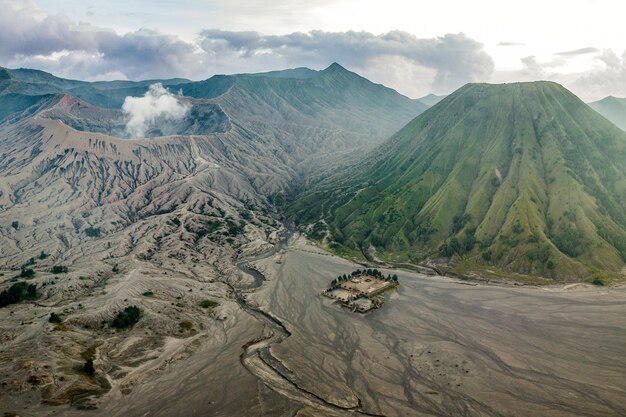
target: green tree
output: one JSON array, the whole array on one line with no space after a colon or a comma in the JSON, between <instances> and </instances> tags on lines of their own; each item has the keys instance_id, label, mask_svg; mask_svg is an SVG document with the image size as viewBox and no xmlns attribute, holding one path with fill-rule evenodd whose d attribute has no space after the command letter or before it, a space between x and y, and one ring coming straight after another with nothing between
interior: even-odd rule
<instances>
[{"instance_id":1,"label":"green tree","mask_svg":"<svg viewBox=\"0 0 626 417\"><path fill-rule=\"evenodd\" d=\"M99 228L89 227L85 229L85 232L88 237L96 237L96 238L101 236L101 229Z\"/></svg>"},{"instance_id":2,"label":"green tree","mask_svg":"<svg viewBox=\"0 0 626 417\"><path fill-rule=\"evenodd\" d=\"M93 376L95 372L95 368L94 365L93 360L94 359L90 358L84 363L83 368L83 372L88 375L91 376Z\"/></svg>"},{"instance_id":3,"label":"green tree","mask_svg":"<svg viewBox=\"0 0 626 417\"><path fill-rule=\"evenodd\" d=\"M127 306L124 310L119 312L112 322L112 327L120 329L128 328L134 326L138 322L140 318L142 313L140 309L136 306Z\"/></svg>"},{"instance_id":4,"label":"green tree","mask_svg":"<svg viewBox=\"0 0 626 417\"><path fill-rule=\"evenodd\" d=\"M23 268L20 273L20 277L25 278L31 278L35 276L35 272L33 269Z\"/></svg>"},{"instance_id":5,"label":"green tree","mask_svg":"<svg viewBox=\"0 0 626 417\"><path fill-rule=\"evenodd\" d=\"M62 322L60 315L54 312L52 312L48 321L51 323L55 323L58 324Z\"/></svg>"},{"instance_id":6,"label":"green tree","mask_svg":"<svg viewBox=\"0 0 626 417\"><path fill-rule=\"evenodd\" d=\"M52 267L51 272L54 274L67 273L68 271L68 267L66 266L60 265L56 265Z\"/></svg>"}]
</instances>

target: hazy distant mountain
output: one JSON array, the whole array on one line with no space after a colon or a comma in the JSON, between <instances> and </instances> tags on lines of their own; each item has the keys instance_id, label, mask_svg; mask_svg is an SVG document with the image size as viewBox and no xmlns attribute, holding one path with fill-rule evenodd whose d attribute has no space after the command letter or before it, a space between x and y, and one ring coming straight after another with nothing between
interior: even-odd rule
<instances>
[{"instance_id":1,"label":"hazy distant mountain","mask_svg":"<svg viewBox=\"0 0 626 417\"><path fill-rule=\"evenodd\" d=\"M280 78L305 79L313 78L318 75L319 71L314 70L304 67L299 67L297 68L257 73L250 73L245 75L257 77Z\"/></svg>"},{"instance_id":2,"label":"hazy distant mountain","mask_svg":"<svg viewBox=\"0 0 626 417\"><path fill-rule=\"evenodd\" d=\"M216 76L204 81L171 86L175 90L181 89L184 95L197 98L214 98L226 111L252 122L259 123L280 121L292 125L312 125L351 132L371 136L389 136L410 119L425 110L427 106L401 95L394 90L371 82L335 63L324 70L318 71L299 69L249 75Z\"/></svg>"},{"instance_id":3,"label":"hazy distant mountain","mask_svg":"<svg viewBox=\"0 0 626 417\"><path fill-rule=\"evenodd\" d=\"M504 271L559 278L582 279L589 276L594 267L617 274L626 260L626 141L626 135L561 86L550 82L499 85L469 84L452 94L411 122L386 143L359 162L299 199L292 208L295 217L306 224L322 219L327 223L338 250L354 254L387 259L420 261L429 258L453 258L450 268L460 271L483 271L494 267ZM323 225L317 224L318 237Z\"/></svg>"},{"instance_id":4,"label":"hazy distant mountain","mask_svg":"<svg viewBox=\"0 0 626 417\"><path fill-rule=\"evenodd\" d=\"M610 96L596 102L588 103L591 107L626 132L626 98L618 98Z\"/></svg>"},{"instance_id":5,"label":"hazy distant mountain","mask_svg":"<svg viewBox=\"0 0 626 417\"><path fill-rule=\"evenodd\" d=\"M204 81L192 82L181 79L136 81L86 82L62 79L39 70L21 69L14 70L0 69L0 94L19 94L29 96L48 94L70 94L99 107L120 108L126 96L140 96L146 92L149 85L159 82L174 92L198 99L213 99L229 110L229 114L256 123L276 122L332 128L378 138L390 135L407 122L428 107L379 84L375 84L335 63L321 71L300 68L254 74L218 75ZM371 117L377 115L376 120Z\"/></svg>"},{"instance_id":6,"label":"hazy distant mountain","mask_svg":"<svg viewBox=\"0 0 626 417\"><path fill-rule=\"evenodd\" d=\"M166 87L175 84L179 84L190 81L180 78L165 80L125 81L110 81L88 82L59 78L43 71L23 68L10 70L0 67L0 94L14 93L33 96L45 94L56 94L63 93L70 94L83 99L95 105L103 107L120 108L126 96L143 94L151 84L160 83Z\"/></svg>"},{"instance_id":7,"label":"hazy distant mountain","mask_svg":"<svg viewBox=\"0 0 626 417\"><path fill-rule=\"evenodd\" d=\"M439 102L446 97L446 95L442 95L428 94L428 95L417 99L417 101L421 102L429 107L431 107Z\"/></svg>"}]
</instances>

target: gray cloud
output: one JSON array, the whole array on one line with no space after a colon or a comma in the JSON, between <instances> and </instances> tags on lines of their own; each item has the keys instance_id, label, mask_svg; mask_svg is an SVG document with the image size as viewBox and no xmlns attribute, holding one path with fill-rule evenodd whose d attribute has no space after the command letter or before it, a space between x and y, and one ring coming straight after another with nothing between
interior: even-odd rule
<instances>
[{"instance_id":1,"label":"gray cloud","mask_svg":"<svg viewBox=\"0 0 626 417\"><path fill-rule=\"evenodd\" d=\"M512 46L524 46L525 44L520 42L502 41L498 43L497 46L507 47Z\"/></svg>"},{"instance_id":2,"label":"gray cloud","mask_svg":"<svg viewBox=\"0 0 626 417\"><path fill-rule=\"evenodd\" d=\"M573 56L556 56L546 61L540 61L534 56L528 56L521 59L523 69L510 71L495 71L492 77L493 82L549 80L560 83L586 101L594 101L610 95L626 97L626 50L620 56L615 51L608 49L589 56L591 69L578 72L568 73L561 72L559 67L566 65Z\"/></svg>"},{"instance_id":3,"label":"gray cloud","mask_svg":"<svg viewBox=\"0 0 626 417\"><path fill-rule=\"evenodd\" d=\"M13 3L6 0L0 0L0 6L4 12L0 16L0 59L3 65L12 65L31 66L54 72L59 75L80 78L101 78L109 73L128 78L146 78L196 75L203 64L203 54L197 54L197 47L174 36L147 29L141 29L121 36L111 31L86 24L76 24L62 15L43 15L40 9L31 1Z\"/></svg>"},{"instance_id":4,"label":"gray cloud","mask_svg":"<svg viewBox=\"0 0 626 417\"><path fill-rule=\"evenodd\" d=\"M604 50L595 57L597 62L602 65L602 69L593 70L583 74L572 84L572 87L586 92L589 98L597 99L605 97L609 95L614 95L622 97L626 97L626 50L620 56L611 50Z\"/></svg>"},{"instance_id":5,"label":"gray cloud","mask_svg":"<svg viewBox=\"0 0 626 417\"><path fill-rule=\"evenodd\" d=\"M539 62L535 56L528 56L520 59L523 65L522 73L533 78L539 79L544 78L551 78L555 74L550 74L549 71L552 68L558 67L564 65L567 61L563 58L554 58L548 61L543 62Z\"/></svg>"},{"instance_id":6,"label":"gray cloud","mask_svg":"<svg viewBox=\"0 0 626 417\"><path fill-rule=\"evenodd\" d=\"M564 51L556 53L555 55L560 56L564 56L571 57L588 54L595 53L599 52L599 49L592 47L584 47L586 48L575 49L577 50Z\"/></svg>"},{"instance_id":7,"label":"gray cloud","mask_svg":"<svg viewBox=\"0 0 626 417\"><path fill-rule=\"evenodd\" d=\"M351 69L413 96L434 92L447 93L469 81L487 81L494 69L493 61L480 43L462 34L448 34L437 38L421 39L407 32L393 31L379 35L366 32L335 32L313 31L304 33L298 32L285 35L265 35L255 32L241 32L214 30L204 30L195 41L185 41L176 36L148 29L142 29L121 35L109 30L85 24L77 24L62 15L46 15L30 0L17 3L6 0L0 0L3 12L0 16L0 65L32 67L42 69L64 77L81 79L152 78L185 77L195 79L206 78L216 73L252 72L302 66L321 69L333 62L338 62Z\"/></svg>"},{"instance_id":8,"label":"gray cloud","mask_svg":"<svg viewBox=\"0 0 626 417\"><path fill-rule=\"evenodd\" d=\"M270 62L280 63L287 66L309 66L315 68L322 67L334 61L367 75L369 66L374 60L380 67L382 58L389 57L388 71L393 72L398 70L397 65L410 66L433 71L432 88L438 91L448 92L468 82L488 79L494 69L493 59L483 50L482 44L462 34L450 34L440 37L428 39L420 39L409 33L400 31L392 31L378 36L368 32L335 32L313 31L305 33L298 32L285 35L263 35L256 32L236 32L216 30L206 30L201 33L200 46L211 56L226 57L229 62L245 63L254 68ZM407 71L402 67L399 71Z\"/></svg>"}]
</instances>

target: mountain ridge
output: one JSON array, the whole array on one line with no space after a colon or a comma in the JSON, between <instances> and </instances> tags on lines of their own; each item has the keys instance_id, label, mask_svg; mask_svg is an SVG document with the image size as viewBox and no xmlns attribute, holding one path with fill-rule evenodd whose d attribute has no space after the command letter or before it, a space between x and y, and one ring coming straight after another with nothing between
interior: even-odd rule
<instances>
[{"instance_id":1,"label":"mountain ridge","mask_svg":"<svg viewBox=\"0 0 626 417\"><path fill-rule=\"evenodd\" d=\"M607 119L626 132L626 98L620 98L612 96L609 96L605 98L588 104L591 107Z\"/></svg>"}]
</instances>

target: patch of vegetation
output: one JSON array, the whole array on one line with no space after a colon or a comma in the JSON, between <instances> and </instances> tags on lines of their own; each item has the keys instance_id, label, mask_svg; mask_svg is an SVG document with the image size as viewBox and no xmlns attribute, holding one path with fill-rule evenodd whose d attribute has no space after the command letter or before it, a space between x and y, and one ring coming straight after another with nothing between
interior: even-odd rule
<instances>
[{"instance_id":1,"label":"patch of vegetation","mask_svg":"<svg viewBox=\"0 0 626 417\"><path fill-rule=\"evenodd\" d=\"M232 221L232 220L228 219L226 223L227 229L227 235L230 236L234 236L232 237L239 235L243 233L244 229L243 225L239 225Z\"/></svg>"},{"instance_id":2,"label":"patch of vegetation","mask_svg":"<svg viewBox=\"0 0 626 417\"><path fill-rule=\"evenodd\" d=\"M459 240L455 236L447 242L445 242L439 246L438 251L440 256L445 257L451 257L455 254L460 253L462 246Z\"/></svg>"},{"instance_id":3,"label":"patch of vegetation","mask_svg":"<svg viewBox=\"0 0 626 417\"><path fill-rule=\"evenodd\" d=\"M189 225L185 225L185 229L190 233L196 234L196 241L206 236L211 235L221 228L224 224L219 220L208 220L202 227L196 230Z\"/></svg>"},{"instance_id":4,"label":"patch of vegetation","mask_svg":"<svg viewBox=\"0 0 626 417\"><path fill-rule=\"evenodd\" d=\"M34 257L32 257L21 267L23 268L27 266L31 266L35 265L36 262Z\"/></svg>"},{"instance_id":5,"label":"patch of vegetation","mask_svg":"<svg viewBox=\"0 0 626 417\"><path fill-rule=\"evenodd\" d=\"M199 303L200 307L205 308L214 308L220 305L219 304L219 303L215 301L207 299L206 299L204 300L203 300Z\"/></svg>"},{"instance_id":6,"label":"patch of vegetation","mask_svg":"<svg viewBox=\"0 0 626 417\"><path fill-rule=\"evenodd\" d=\"M398 276L394 274L385 276L382 272L376 269L368 269L370 268L362 270L358 269L349 274L340 275L335 279L331 283L331 289L338 288L342 282L345 282L349 280L353 277L360 276L364 275L373 277L381 280L394 282L398 283Z\"/></svg>"},{"instance_id":7,"label":"patch of vegetation","mask_svg":"<svg viewBox=\"0 0 626 417\"><path fill-rule=\"evenodd\" d=\"M184 320L179 323L179 325L180 329L184 331L188 331L193 329L193 324L192 322L187 320Z\"/></svg>"},{"instance_id":8,"label":"patch of vegetation","mask_svg":"<svg viewBox=\"0 0 626 417\"><path fill-rule=\"evenodd\" d=\"M141 309L136 306L127 306L124 310L119 312L112 322L112 327L116 328L121 329L129 328L135 325L140 319L142 314Z\"/></svg>"},{"instance_id":9,"label":"patch of vegetation","mask_svg":"<svg viewBox=\"0 0 626 417\"><path fill-rule=\"evenodd\" d=\"M18 230L19 226L19 222L17 221L13 221L11 224L12 227L16 230Z\"/></svg>"},{"instance_id":10,"label":"patch of vegetation","mask_svg":"<svg viewBox=\"0 0 626 417\"><path fill-rule=\"evenodd\" d=\"M242 218L248 221L252 220L252 216L249 210L245 209L240 209L238 211L241 217Z\"/></svg>"},{"instance_id":11,"label":"patch of vegetation","mask_svg":"<svg viewBox=\"0 0 626 417\"><path fill-rule=\"evenodd\" d=\"M43 249L38 257L40 260L44 260L49 257L49 255L45 253L45 252Z\"/></svg>"},{"instance_id":12,"label":"patch of vegetation","mask_svg":"<svg viewBox=\"0 0 626 417\"><path fill-rule=\"evenodd\" d=\"M454 216L453 221L452 229L452 233L455 234L462 230L465 225L471 220L471 216L469 214L465 213L466 214L458 215Z\"/></svg>"},{"instance_id":13,"label":"patch of vegetation","mask_svg":"<svg viewBox=\"0 0 626 417\"><path fill-rule=\"evenodd\" d=\"M551 239L560 251L572 258L580 256L587 250L589 243L581 230L573 228L569 225L563 225L561 228L559 233L551 237Z\"/></svg>"},{"instance_id":14,"label":"patch of vegetation","mask_svg":"<svg viewBox=\"0 0 626 417\"><path fill-rule=\"evenodd\" d=\"M154 295L155 294L151 291L147 291L143 293L143 296L149 297L153 297Z\"/></svg>"},{"instance_id":15,"label":"patch of vegetation","mask_svg":"<svg viewBox=\"0 0 626 417\"><path fill-rule=\"evenodd\" d=\"M318 221L311 227L307 234L308 237L314 240L320 241L321 240L325 237L327 232L327 228L325 224L321 221Z\"/></svg>"},{"instance_id":16,"label":"patch of vegetation","mask_svg":"<svg viewBox=\"0 0 626 417\"><path fill-rule=\"evenodd\" d=\"M549 260L550 256L550 246L546 244L546 245L537 246L527 251L526 256L531 261L538 261L541 263L545 263Z\"/></svg>"},{"instance_id":17,"label":"patch of vegetation","mask_svg":"<svg viewBox=\"0 0 626 417\"><path fill-rule=\"evenodd\" d=\"M85 229L85 232L88 237L93 237L97 238L101 236L101 229L96 227L97 228L91 227L89 227Z\"/></svg>"},{"instance_id":18,"label":"patch of vegetation","mask_svg":"<svg viewBox=\"0 0 626 417\"><path fill-rule=\"evenodd\" d=\"M69 271L67 266L59 265L54 265L51 270L52 275L53 274L57 274L66 273Z\"/></svg>"},{"instance_id":19,"label":"patch of vegetation","mask_svg":"<svg viewBox=\"0 0 626 417\"><path fill-rule=\"evenodd\" d=\"M22 269L19 276L22 278L31 278L35 276L35 272L33 269L23 268Z\"/></svg>"},{"instance_id":20,"label":"patch of vegetation","mask_svg":"<svg viewBox=\"0 0 626 417\"><path fill-rule=\"evenodd\" d=\"M62 319L60 315L54 312L53 311L50 315L48 322L58 324L62 323Z\"/></svg>"},{"instance_id":21,"label":"patch of vegetation","mask_svg":"<svg viewBox=\"0 0 626 417\"><path fill-rule=\"evenodd\" d=\"M93 376L95 373L95 369L94 365L93 360L94 359L90 358L88 359L87 359L83 366L83 369L82 369L85 374L89 376Z\"/></svg>"},{"instance_id":22,"label":"patch of vegetation","mask_svg":"<svg viewBox=\"0 0 626 417\"><path fill-rule=\"evenodd\" d=\"M118 274L120 270L118 264L115 264L112 268L112 272Z\"/></svg>"},{"instance_id":23,"label":"patch of vegetation","mask_svg":"<svg viewBox=\"0 0 626 417\"><path fill-rule=\"evenodd\" d=\"M416 226L414 230L416 238L420 243L425 244L429 241L431 237L436 231L430 222L426 221L421 223Z\"/></svg>"},{"instance_id":24,"label":"patch of vegetation","mask_svg":"<svg viewBox=\"0 0 626 417\"><path fill-rule=\"evenodd\" d=\"M606 281L607 281L607 277L605 273L599 270L594 270L590 277L590 281L592 285L599 286L604 286Z\"/></svg>"},{"instance_id":25,"label":"patch of vegetation","mask_svg":"<svg viewBox=\"0 0 626 417\"><path fill-rule=\"evenodd\" d=\"M604 281L602 279L598 277L594 277L591 282L593 285L600 286L604 286Z\"/></svg>"},{"instance_id":26,"label":"patch of vegetation","mask_svg":"<svg viewBox=\"0 0 626 417\"><path fill-rule=\"evenodd\" d=\"M574 210L565 210L563 213L563 217L567 218L568 219L572 222L575 222L576 220L576 214Z\"/></svg>"},{"instance_id":27,"label":"patch of vegetation","mask_svg":"<svg viewBox=\"0 0 626 417\"><path fill-rule=\"evenodd\" d=\"M25 282L20 282L14 284L10 286L8 290L5 290L0 293L0 307L4 307L8 305L17 303L23 300L27 300L28 299L33 300L37 298L36 285Z\"/></svg>"}]
</instances>

